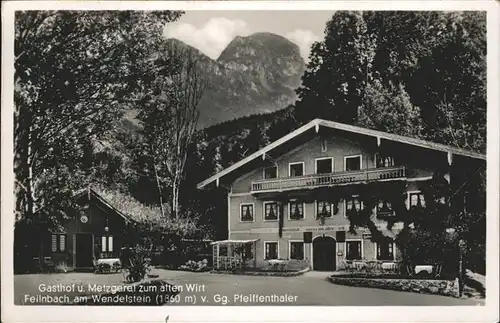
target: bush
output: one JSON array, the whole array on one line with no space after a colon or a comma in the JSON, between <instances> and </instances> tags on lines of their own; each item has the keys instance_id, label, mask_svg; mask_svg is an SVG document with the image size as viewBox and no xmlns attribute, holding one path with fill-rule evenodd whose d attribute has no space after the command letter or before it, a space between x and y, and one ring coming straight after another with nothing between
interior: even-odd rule
<instances>
[{"instance_id":1,"label":"bush","mask_svg":"<svg viewBox=\"0 0 500 323\"><path fill-rule=\"evenodd\" d=\"M204 259L200 261L194 261L190 260L185 263L185 264L180 266L179 268L183 270L185 270L197 272L210 270L209 266L208 265L208 260L206 259Z\"/></svg>"},{"instance_id":2,"label":"bush","mask_svg":"<svg viewBox=\"0 0 500 323\"><path fill-rule=\"evenodd\" d=\"M143 280L148 273L150 269L150 265L149 250L141 246L137 246L131 250L130 261L127 267L128 273L126 277L127 281L132 282L137 282Z\"/></svg>"}]
</instances>

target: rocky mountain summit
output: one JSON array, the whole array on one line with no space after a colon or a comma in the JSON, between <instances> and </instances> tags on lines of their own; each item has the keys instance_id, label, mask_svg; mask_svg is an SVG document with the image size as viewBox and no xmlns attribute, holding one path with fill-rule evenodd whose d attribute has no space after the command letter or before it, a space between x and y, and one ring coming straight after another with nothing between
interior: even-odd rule
<instances>
[{"instance_id":1,"label":"rocky mountain summit","mask_svg":"<svg viewBox=\"0 0 500 323\"><path fill-rule=\"evenodd\" d=\"M225 121L254 114L273 112L284 108L296 100L296 94L294 89L300 85L302 75L305 70L305 63L300 54L299 47L282 36L269 33L257 33L244 37L238 36L232 40L216 61L196 50L204 64L208 74L209 82L199 106L200 112L199 128L205 127ZM176 42L178 46L190 46L178 40L169 40Z\"/></svg>"}]
</instances>

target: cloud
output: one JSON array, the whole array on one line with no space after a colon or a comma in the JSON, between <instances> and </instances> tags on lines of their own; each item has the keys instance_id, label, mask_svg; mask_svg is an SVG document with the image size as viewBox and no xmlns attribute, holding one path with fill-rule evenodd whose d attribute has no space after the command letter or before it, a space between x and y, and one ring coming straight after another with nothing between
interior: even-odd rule
<instances>
[{"instance_id":1,"label":"cloud","mask_svg":"<svg viewBox=\"0 0 500 323\"><path fill-rule=\"evenodd\" d=\"M168 24L164 31L164 36L168 38L176 38L198 49L215 60L237 34L241 36L248 34L247 25L243 20L232 20L221 17L217 17L215 18L211 18L206 24L199 28L188 23L178 23Z\"/></svg>"},{"instance_id":2,"label":"cloud","mask_svg":"<svg viewBox=\"0 0 500 323\"><path fill-rule=\"evenodd\" d=\"M302 57L308 62L308 59L312 44L316 41L322 40L321 38L309 30L301 29L295 29L294 31L286 33L284 36L299 46Z\"/></svg>"}]
</instances>

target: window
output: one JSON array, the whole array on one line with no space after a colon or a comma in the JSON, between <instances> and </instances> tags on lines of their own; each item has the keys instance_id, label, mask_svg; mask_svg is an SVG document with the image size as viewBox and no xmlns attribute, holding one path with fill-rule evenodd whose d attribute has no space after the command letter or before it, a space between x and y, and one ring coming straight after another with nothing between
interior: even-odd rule
<instances>
[{"instance_id":1,"label":"window","mask_svg":"<svg viewBox=\"0 0 500 323\"><path fill-rule=\"evenodd\" d=\"M357 155L359 156L344 157L344 163L345 171L349 171L360 170L361 168L361 155Z\"/></svg>"},{"instance_id":2,"label":"window","mask_svg":"<svg viewBox=\"0 0 500 323\"><path fill-rule=\"evenodd\" d=\"M291 241L290 244L290 253L289 257L290 259L299 260L304 260L304 244L301 240L300 242L295 241Z\"/></svg>"},{"instance_id":3,"label":"window","mask_svg":"<svg viewBox=\"0 0 500 323\"><path fill-rule=\"evenodd\" d=\"M219 244L219 256L228 256L228 246L226 245Z\"/></svg>"},{"instance_id":4,"label":"window","mask_svg":"<svg viewBox=\"0 0 500 323\"><path fill-rule=\"evenodd\" d=\"M265 254L265 259L267 260L274 259L278 259L278 242L264 242Z\"/></svg>"},{"instance_id":5,"label":"window","mask_svg":"<svg viewBox=\"0 0 500 323\"><path fill-rule=\"evenodd\" d=\"M331 217L332 215L331 209L331 205L329 202L325 201L317 201L316 204L316 212L317 218L319 215L323 215L325 217Z\"/></svg>"},{"instance_id":6,"label":"window","mask_svg":"<svg viewBox=\"0 0 500 323\"><path fill-rule=\"evenodd\" d=\"M377 260L388 260L393 261L394 259L394 243L391 241L386 241L382 242L378 242L376 243L377 253Z\"/></svg>"},{"instance_id":7,"label":"window","mask_svg":"<svg viewBox=\"0 0 500 323\"><path fill-rule=\"evenodd\" d=\"M393 157L389 156L385 156L380 154L376 154L375 157L375 164L377 168L384 167L390 167L395 166L395 162Z\"/></svg>"},{"instance_id":8,"label":"window","mask_svg":"<svg viewBox=\"0 0 500 323\"><path fill-rule=\"evenodd\" d=\"M289 219L295 220L300 219L304 219L304 203L302 202L297 201L293 201L289 203Z\"/></svg>"},{"instance_id":9,"label":"window","mask_svg":"<svg viewBox=\"0 0 500 323\"><path fill-rule=\"evenodd\" d=\"M409 196L409 204L410 208L413 207L425 207L425 199L423 194L419 192L415 193L410 193Z\"/></svg>"},{"instance_id":10,"label":"window","mask_svg":"<svg viewBox=\"0 0 500 323\"><path fill-rule=\"evenodd\" d=\"M264 202L264 220L277 220L278 218L278 212L279 212L278 208L278 204L275 202Z\"/></svg>"},{"instance_id":11,"label":"window","mask_svg":"<svg viewBox=\"0 0 500 323\"><path fill-rule=\"evenodd\" d=\"M296 163L290 163L289 166L289 177L303 176L304 174L304 164L303 162L300 162Z\"/></svg>"},{"instance_id":12,"label":"window","mask_svg":"<svg viewBox=\"0 0 500 323\"><path fill-rule=\"evenodd\" d=\"M362 258L361 241L346 241L346 259L349 260L361 260Z\"/></svg>"},{"instance_id":13,"label":"window","mask_svg":"<svg viewBox=\"0 0 500 323\"><path fill-rule=\"evenodd\" d=\"M113 252L113 236L103 236L101 239L102 243L101 244L101 252Z\"/></svg>"},{"instance_id":14,"label":"window","mask_svg":"<svg viewBox=\"0 0 500 323\"><path fill-rule=\"evenodd\" d=\"M253 259L253 248L252 243L247 243L243 245L243 259L247 260L249 259Z\"/></svg>"},{"instance_id":15,"label":"window","mask_svg":"<svg viewBox=\"0 0 500 323\"><path fill-rule=\"evenodd\" d=\"M278 173L277 166L270 166L264 168L263 178L266 179L271 179L276 178L278 177Z\"/></svg>"},{"instance_id":16,"label":"window","mask_svg":"<svg viewBox=\"0 0 500 323\"><path fill-rule=\"evenodd\" d=\"M377 206L377 215L380 216L390 216L394 214L391 201L383 200L379 200Z\"/></svg>"},{"instance_id":17,"label":"window","mask_svg":"<svg viewBox=\"0 0 500 323\"><path fill-rule=\"evenodd\" d=\"M346 200L346 205L345 203L346 211L346 212L351 211L359 211L362 209L363 209L362 201L360 201L359 197L355 196L351 197L353 198L347 199Z\"/></svg>"},{"instance_id":18,"label":"window","mask_svg":"<svg viewBox=\"0 0 500 323\"><path fill-rule=\"evenodd\" d=\"M52 252L65 252L66 250L66 235L64 234L52 234L51 237L51 248Z\"/></svg>"},{"instance_id":19,"label":"window","mask_svg":"<svg viewBox=\"0 0 500 323\"><path fill-rule=\"evenodd\" d=\"M333 164L333 158L322 158L320 159L316 159L316 174L320 174L331 173L334 171Z\"/></svg>"},{"instance_id":20,"label":"window","mask_svg":"<svg viewBox=\"0 0 500 323\"><path fill-rule=\"evenodd\" d=\"M328 148L327 145L327 140L325 139L324 138L321 142L321 152L326 152Z\"/></svg>"},{"instance_id":21,"label":"window","mask_svg":"<svg viewBox=\"0 0 500 323\"><path fill-rule=\"evenodd\" d=\"M254 205L252 204L243 204L241 205L240 214L240 220L243 222L252 222L254 219Z\"/></svg>"}]
</instances>

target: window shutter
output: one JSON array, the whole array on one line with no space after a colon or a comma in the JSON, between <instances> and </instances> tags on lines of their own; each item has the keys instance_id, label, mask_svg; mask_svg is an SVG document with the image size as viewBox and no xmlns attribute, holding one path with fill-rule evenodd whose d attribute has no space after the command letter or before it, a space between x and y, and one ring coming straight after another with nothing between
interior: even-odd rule
<instances>
[{"instance_id":1,"label":"window shutter","mask_svg":"<svg viewBox=\"0 0 500 323\"><path fill-rule=\"evenodd\" d=\"M113 252L113 236L109 236L108 239L108 250L109 252Z\"/></svg>"},{"instance_id":2,"label":"window shutter","mask_svg":"<svg viewBox=\"0 0 500 323\"><path fill-rule=\"evenodd\" d=\"M106 238L104 235L101 240L102 242L101 252L105 252L107 251L107 247Z\"/></svg>"},{"instance_id":3,"label":"window shutter","mask_svg":"<svg viewBox=\"0 0 500 323\"><path fill-rule=\"evenodd\" d=\"M57 235L53 234L52 233L51 240L51 248L52 252L57 252Z\"/></svg>"},{"instance_id":4,"label":"window shutter","mask_svg":"<svg viewBox=\"0 0 500 323\"><path fill-rule=\"evenodd\" d=\"M66 235L60 235L59 238L60 238L59 245L59 249L62 253L63 252L65 251L66 241Z\"/></svg>"}]
</instances>

